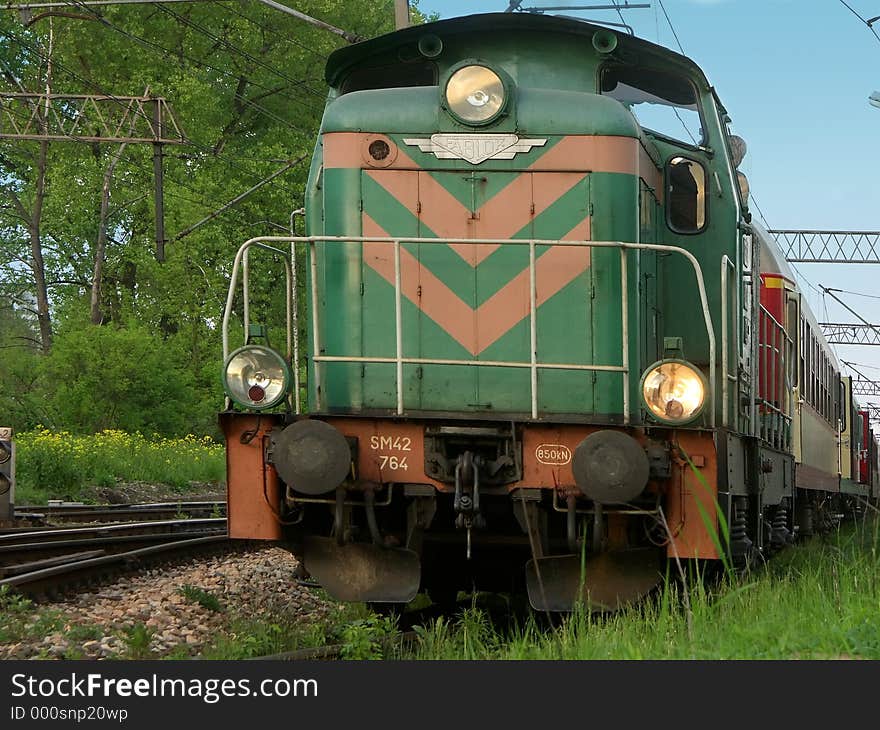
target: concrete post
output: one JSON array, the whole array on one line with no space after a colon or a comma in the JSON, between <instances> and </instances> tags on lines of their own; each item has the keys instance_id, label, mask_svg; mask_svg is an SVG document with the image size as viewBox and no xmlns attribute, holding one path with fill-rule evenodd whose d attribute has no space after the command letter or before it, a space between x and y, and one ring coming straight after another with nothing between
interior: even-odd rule
<instances>
[{"instance_id":1,"label":"concrete post","mask_svg":"<svg viewBox=\"0 0 880 730\"><path fill-rule=\"evenodd\" d=\"M9 427L0 427L0 522L13 520L14 514L15 464L15 445L13 439L13 429Z\"/></svg>"}]
</instances>

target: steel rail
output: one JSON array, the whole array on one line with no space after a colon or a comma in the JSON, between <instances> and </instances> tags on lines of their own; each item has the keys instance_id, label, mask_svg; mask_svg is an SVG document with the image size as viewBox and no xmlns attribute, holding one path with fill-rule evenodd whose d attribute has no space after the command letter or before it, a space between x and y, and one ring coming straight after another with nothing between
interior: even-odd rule
<instances>
[{"instance_id":1,"label":"steel rail","mask_svg":"<svg viewBox=\"0 0 880 730\"><path fill-rule=\"evenodd\" d=\"M134 523L117 523L105 525L98 524L93 526L44 530L25 530L12 533L0 534L0 545L11 544L31 536L43 538L56 536L60 538L91 535L96 536L106 535L131 530L153 530L164 527L186 526L193 529L198 528L219 527L226 524L226 518L193 518L180 520L162 520Z\"/></svg>"},{"instance_id":2,"label":"steel rail","mask_svg":"<svg viewBox=\"0 0 880 730\"><path fill-rule=\"evenodd\" d=\"M0 579L0 589L4 586L16 588L49 581L63 583L63 578L70 578L75 574L88 570L104 568L122 563L129 565L138 563L142 559L159 555L228 541L226 535L171 541L162 544L110 555L80 560L62 565L42 569Z\"/></svg>"}]
</instances>

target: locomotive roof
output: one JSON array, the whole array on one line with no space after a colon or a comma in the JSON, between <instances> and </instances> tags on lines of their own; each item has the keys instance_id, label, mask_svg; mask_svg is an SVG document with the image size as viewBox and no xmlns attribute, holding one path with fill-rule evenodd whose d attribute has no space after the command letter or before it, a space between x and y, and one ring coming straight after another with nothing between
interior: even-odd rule
<instances>
[{"instance_id":1,"label":"locomotive roof","mask_svg":"<svg viewBox=\"0 0 880 730\"><path fill-rule=\"evenodd\" d=\"M332 86L336 86L345 72L375 54L384 52L409 42L415 42L427 32L444 36L482 31L491 34L508 31L529 31L559 33L583 36L588 43L597 30L610 31L607 27L568 17L526 13L488 13L458 17L410 27L338 49L329 56L325 71L325 80ZM621 48L645 52L662 57L686 67L708 86L708 81L700 68L690 59L665 47L621 32L612 31L617 37Z\"/></svg>"}]
</instances>

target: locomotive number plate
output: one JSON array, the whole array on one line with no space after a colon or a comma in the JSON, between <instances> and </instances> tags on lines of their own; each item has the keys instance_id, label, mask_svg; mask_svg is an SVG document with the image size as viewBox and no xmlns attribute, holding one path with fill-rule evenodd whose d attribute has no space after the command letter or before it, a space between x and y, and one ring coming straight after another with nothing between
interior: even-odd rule
<instances>
[{"instance_id":1,"label":"locomotive number plate","mask_svg":"<svg viewBox=\"0 0 880 730\"><path fill-rule=\"evenodd\" d=\"M372 435L369 442L370 450L375 453L375 458L380 470L405 471L409 470L408 453L412 451L412 438L405 436L392 436Z\"/></svg>"},{"instance_id":2,"label":"locomotive number plate","mask_svg":"<svg viewBox=\"0 0 880 730\"><path fill-rule=\"evenodd\" d=\"M535 453L535 457L541 464L552 466L562 466L571 462L572 455L571 449L564 445L560 444L539 444L536 448Z\"/></svg>"}]
</instances>

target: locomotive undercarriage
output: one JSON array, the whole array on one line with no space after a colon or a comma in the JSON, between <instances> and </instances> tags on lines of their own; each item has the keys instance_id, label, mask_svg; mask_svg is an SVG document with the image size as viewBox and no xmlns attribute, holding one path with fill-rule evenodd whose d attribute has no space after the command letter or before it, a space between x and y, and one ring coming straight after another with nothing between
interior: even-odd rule
<instances>
[{"instance_id":1,"label":"locomotive undercarriage","mask_svg":"<svg viewBox=\"0 0 880 730\"><path fill-rule=\"evenodd\" d=\"M333 595L340 599L373 602L407 602L421 589L436 597L453 596L459 591L481 590L520 593L526 590L533 606L543 610L569 610L581 596L595 609L617 608L645 595L660 581L664 539L661 515L662 480L648 482L649 476L669 476L663 445L649 444L650 459L635 439L621 431L596 429L591 440L600 442L600 458L619 460L620 486L597 485L594 500L584 494L584 487L559 485L560 469L548 470L550 484L523 487L523 426L511 423L498 425L444 424L424 425L423 471L406 465L415 476L420 470L431 483L371 479L364 465L389 459L369 453L369 443L381 438L411 448L416 437L346 437L352 467L343 482L329 493L307 495L290 485L310 482L292 479L283 490L284 538L295 553L303 557L305 568ZM290 473L283 461L294 456L302 463L305 451L276 436L269 439L268 459L282 474ZM526 455L526 468L537 452L546 461L578 461L578 452L560 443ZM632 484L630 460L637 461L645 461L640 483ZM624 489L622 500L614 500L609 490ZM621 440L624 444L621 453L613 452Z\"/></svg>"},{"instance_id":2,"label":"locomotive undercarriage","mask_svg":"<svg viewBox=\"0 0 880 730\"><path fill-rule=\"evenodd\" d=\"M455 421L380 417L266 415L227 413L221 417L229 452L230 537L278 540L303 559L305 567L336 599L377 603L406 603L420 590L443 602L461 591L526 592L534 608L563 612L582 600L595 609L613 609L644 597L663 577L665 558L717 560L724 530L709 523L716 516L729 526L729 558L740 570L765 560L797 538L833 528L859 501L848 494L793 487L793 458L739 434L561 423ZM599 473L614 475L607 484L585 483L581 445L598 441L617 455L597 462ZM644 477L635 483L618 465L644 458ZM394 448L409 456L391 460ZM620 441L631 451L614 452ZM626 490L620 499L613 497L617 488Z\"/></svg>"},{"instance_id":3,"label":"locomotive undercarriage","mask_svg":"<svg viewBox=\"0 0 880 730\"><path fill-rule=\"evenodd\" d=\"M333 595L341 599L374 602L406 602L422 589L433 597L454 595L459 591L527 592L534 607L546 610L570 610L580 587L594 608L614 608L642 597L661 579L662 539L655 511L656 499L638 506L614 507L572 497L563 502L553 489L517 489L510 493L489 489L481 493L464 488L460 497L422 485L391 484L362 491L339 489L330 504L294 503L289 516L298 523L284 529L291 551L303 556L306 569ZM474 510L461 508L476 503Z\"/></svg>"}]
</instances>

